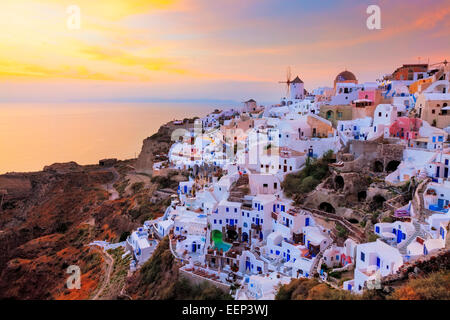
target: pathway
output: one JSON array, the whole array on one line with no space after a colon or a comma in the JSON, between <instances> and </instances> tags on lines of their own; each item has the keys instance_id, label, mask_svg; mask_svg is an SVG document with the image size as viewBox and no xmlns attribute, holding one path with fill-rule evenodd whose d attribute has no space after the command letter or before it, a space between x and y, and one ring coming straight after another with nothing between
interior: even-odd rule
<instances>
[{"instance_id":1,"label":"pathway","mask_svg":"<svg viewBox=\"0 0 450 320\"><path fill-rule=\"evenodd\" d=\"M94 247L92 247L99 251L102 256L104 257L106 264L106 275L100 288L96 294L92 299L93 300L98 300L101 295L106 288L110 281L111 274L113 269L114 261L114 259L107 252L102 249L101 249Z\"/></svg>"}]
</instances>

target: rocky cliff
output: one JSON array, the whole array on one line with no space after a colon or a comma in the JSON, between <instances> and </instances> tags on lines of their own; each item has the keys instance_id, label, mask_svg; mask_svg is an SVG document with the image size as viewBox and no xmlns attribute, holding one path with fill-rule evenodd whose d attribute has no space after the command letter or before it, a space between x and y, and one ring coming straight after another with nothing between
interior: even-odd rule
<instances>
[{"instance_id":1,"label":"rocky cliff","mask_svg":"<svg viewBox=\"0 0 450 320\"><path fill-rule=\"evenodd\" d=\"M128 199L110 201L108 192L102 186L114 178L113 172L94 166L80 166L74 163L47 166L45 171L32 173L10 174L0 176L0 190L6 191L0 210L0 298L31 299L88 299L95 290L102 276L103 261L101 255L93 251L86 245L93 240L104 240L117 241L121 234L137 226L127 213ZM65 288L67 276L66 270L69 265L77 265L81 268L82 276L81 290L69 290Z\"/></svg>"},{"instance_id":2,"label":"rocky cliff","mask_svg":"<svg viewBox=\"0 0 450 320\"><path fill-rule=\"evenodd\" d=\"M175 124L171 122L161 126L158 131L158 132L144 140L142 148L136 163L136 171L138 172L150 174L152 170L153 163L164 160L168 153L173 142L174 137L172 135L176 129L180 131L192 129L194 125L194 119L186 119L182 124ZM180 133L175 132L175 135Z\"/></svg>"}]
</instances>

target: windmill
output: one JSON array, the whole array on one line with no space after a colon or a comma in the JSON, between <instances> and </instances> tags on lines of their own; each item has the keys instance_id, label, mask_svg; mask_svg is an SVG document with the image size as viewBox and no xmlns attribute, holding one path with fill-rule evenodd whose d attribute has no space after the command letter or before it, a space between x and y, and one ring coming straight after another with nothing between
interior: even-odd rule
<instances>
[{"instance_id":1,"label":"windmill","mask_svg":"<svg viewBox=\"0 0 450 320\"><path fill-rule=\"evenodd\" d=\"M286 81L279 81L279 83L283 83L287 85L286 98L288 98L290 94L290 84L292 83L291 76L291 69L289 65L287 68L286 77Z\"/></svg>"},{"instance_id":2,"label":"windmill","mask_svg":"<svg viewBox=\"0 0 450 320\"><path fill-rule=\"evenodd\" d=\"M445 68L449 62L447 60L443 60L445 61L440 62L430 65L430 67L432 66L441 65L443 64Z\"/></svg>"}]
</instances>

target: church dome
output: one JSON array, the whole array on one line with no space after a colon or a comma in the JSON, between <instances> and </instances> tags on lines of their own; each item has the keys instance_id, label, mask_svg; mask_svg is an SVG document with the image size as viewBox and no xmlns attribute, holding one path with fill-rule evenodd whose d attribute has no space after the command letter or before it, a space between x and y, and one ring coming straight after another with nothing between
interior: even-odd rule
<instances>
[{"instance_id":1,"label":"church dome","mask_svg":"<svg viewBox=\"0 0 450 320\"><path fill-rule=\"evenodd\" d=\"M355 76L352 72L346 70L338 74L335 80L336 82L351 81L357 81L356 77Z\"/></svg>"}]
</instances>

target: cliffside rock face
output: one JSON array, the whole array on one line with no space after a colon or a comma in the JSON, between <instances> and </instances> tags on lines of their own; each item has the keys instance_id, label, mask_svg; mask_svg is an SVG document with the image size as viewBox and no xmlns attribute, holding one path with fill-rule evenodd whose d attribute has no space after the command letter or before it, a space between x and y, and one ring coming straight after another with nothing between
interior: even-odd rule
<instances>
[{"instance_id":1,"label":"cliffside rock face","mask_svg":"<svg viewBox=\"0 0 450 320\"><path fill-rule=\"evenodd\" d=\"M55 163L49 166L45 166L43 170L45 172L55 173L59 174L63 174L71 172L79 172L83 171L83 167L72 161L73 162L61 163Z\"/></svg>"},{"instance_id":2,"label":"cliffside rock face","mask_svg":"<svg viewBox=\"0 0 450 320\"><path fill-rule=\"evenodd\" d=\"M95 290L102 276L102 257L91 251L87 244L94 240L116 241L124 231L129 231L137 226L126 213L126 200L108 201L109 194L101 186L115 178L112 173L92 166L86 167L70 164L68 165L54 165L41 172L1 175L0 180L1 187L8 191L8 197L4 200L0 213L0 298L29 299L88 299ZM81 290L70 290L65 287L68 276L65 271L69 265L78 265L81 269Z\"/></svg>"},{"instance_id":3,"label":"cliffside rock face","mask_svg":"<svg viewBox=\"0 0 450 320\"><path fill-rule=\"evenodd\" d=\"M32 187L30 179L21 174L8 174L0 176L0 197L3 195L5 199L10 198L22 198L26 197L31 193Z\"/></svg>"},{"instance_id":4,"label":"cliffside rock face","mask_svg":"<svg viewBox=\"0 0 450 320\"><path fill-rule=\"evenodd\" d=\"M142 148L136 163L136 171L139 173L146 173L150 174L152 171L153 163L160 161L165 160L173 142L172 137L173 132L176 136L181 136L184 131L193 128L193 122L187 121L185 123L176 125L171 122L161 126L158 131L158 132L144 140Z\"/></svg>"}]
</instances>

